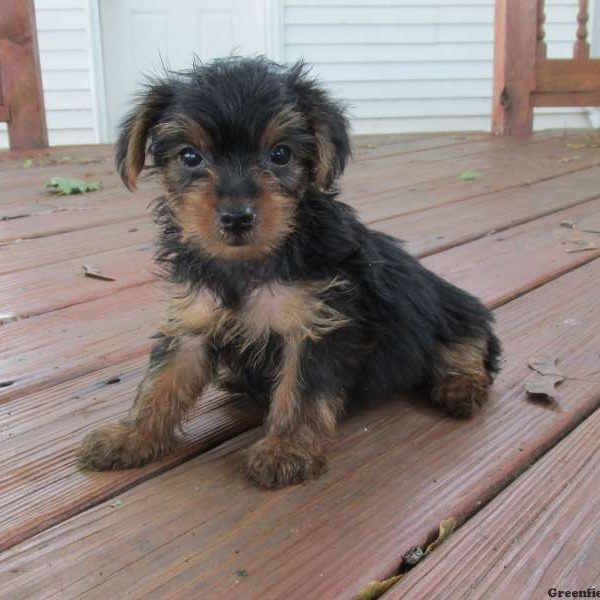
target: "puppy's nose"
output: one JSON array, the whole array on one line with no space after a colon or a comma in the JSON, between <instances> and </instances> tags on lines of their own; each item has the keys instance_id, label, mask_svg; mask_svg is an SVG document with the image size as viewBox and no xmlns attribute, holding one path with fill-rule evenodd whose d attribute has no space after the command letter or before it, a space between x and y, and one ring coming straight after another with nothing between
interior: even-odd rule
<instances>
[{"instance_id":1,"label":"puppy's nose","mask_svg":"<svg viewBox=\"0 0 600 600\"><path fill-rule=\"evenodd\" d=\"M223 230L229 233L240 233L246 231L252 227L256 216L255 211L251 206L245 205L240 206L229 207L219 210L219 218L220 224Z\"/></svg>"}]
</instances>

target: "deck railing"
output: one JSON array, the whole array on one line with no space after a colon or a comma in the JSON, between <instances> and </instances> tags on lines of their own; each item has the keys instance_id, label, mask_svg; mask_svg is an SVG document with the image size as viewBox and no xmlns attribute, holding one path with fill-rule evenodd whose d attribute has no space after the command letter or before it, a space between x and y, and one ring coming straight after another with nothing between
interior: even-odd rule
<instances>
[{"instance_id":1,"label":"deck railing","mask_svg":"<svg viewBox=\"0 0 600 600\"><path fill-rule=\"evenodd\" d=\"M44 147L48 145L45 111L43 97L34 7L33 0L0 0L0 121L7 122L10 147L16 149L24 149Z\"/></svg>"},{"instance_id":2,"label":"deck railing","mask_svg":"<svg viewBox=\"0 0 600 600\"><path fill-rule=\"evenodd\" d=\"M496 0L495 27L494 81L492 131L498 134L524 134L532 132L534 107L581 106L600 106L600 59L590 59L590 47L588 41L588 0L579 0L577 16L574 14L574 38L573 59L548 59L546 54L545 29L545 11L544 0Z\"/></svg>"}]
</instances>

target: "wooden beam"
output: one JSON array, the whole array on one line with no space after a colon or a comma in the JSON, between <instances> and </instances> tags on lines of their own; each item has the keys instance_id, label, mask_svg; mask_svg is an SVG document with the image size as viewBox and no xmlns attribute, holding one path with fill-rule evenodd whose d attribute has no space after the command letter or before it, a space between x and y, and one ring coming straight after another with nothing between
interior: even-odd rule
<instances>
[{"instance_id":1,"label":"wooden beam","mask_svg":"<svg viewBox=\"0 0 600 600\"><path fill-rule=\"evenodd\" d=\"M533 107L529 98L535 84L535 71L536 49L538 38L538 0L497 0L495 11L494 80L492 127L493 133L505 135L510 134L531 134L533 122Z\"/></svg>"},{"instance_id":2,"label":"wooden beam","mask_svg":"<svg viewBox=\"0 0 600 600\"><path fill-rule=\"evenodd\" d=\"M4 122L8 121L8 111L7 107L0 105L0 122Z\"/></svg>"},{"instance_id":3,"label":"wooden beam","mask_svg":"<svg viewBox=\"0 0 600 600\"><path fill-rule=\"evenodd\" d=\"M534 107L573 107L577 106L584 107L593 107L600 106L600 90L593 92L550 92L542 93L534 92L531 96L531 100Z\"/></svg>"},{"instance_id":4,"label":"wooden beam","mask_svg":"<svg viewBox=\"0 0 600 600\"><path fill-rule=\"evenodd\" d=\"M600 59L586 60L564 59L541 60L536 66L535 73L536 82L535 87L535 92L600 92Z\"/></svg>"},{"instance_id":5,"label":"wooden beam","mask_svg":"<svg viewBox=\"0 0 600 600\"><path fill-rule=\"evenodd\" d=\"M39 57L33 0L0 0L0 54L4 103L8 109L7 115L10 147L16 149L26 149L46 147L48 142Z\"/></svg>"}]
</instances>

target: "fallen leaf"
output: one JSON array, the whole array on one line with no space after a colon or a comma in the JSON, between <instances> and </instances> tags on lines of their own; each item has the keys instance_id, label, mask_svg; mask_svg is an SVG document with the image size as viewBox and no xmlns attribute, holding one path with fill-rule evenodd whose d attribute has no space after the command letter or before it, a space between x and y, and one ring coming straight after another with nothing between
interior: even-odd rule
<instances>
[{"instance_id":1,"label":"fallen leaf","mask_svg":"<svg viewBox=\"0 0 600 600\"><path fill-rule=\"evenodd\" d=\"M235 574L239 577L248 577L249 573L244 569L238 569L240 570L236 570Z\"/></svg>"},{"instance_id":2,"label":"fallen leaf","mask_svg":"<svg viewBox=\"0 0 600 600\"><path fill-rule=\"evenodd\" d=\"M534 374L525 381L525 389L530 395L543 396L553 400L556 396L556 391L555 386L566 378L562 375L546 375Z\"/></svg>"},{"instance_id":3,"label":"fallen leaf","mask_svg":"<svg viewBox=\"0 0 600 600\"><path fill-rule=\"evenodd\" d=\"M570 149L577 150L582 149L587 147L587 145L586 144L576 143L568 143L570 144L566 144L566 147Z\"/></svg>"},{"instance_id":4,"label":"fallen leaf","mask_svg":"<svg viewBox=\"0 0 600 600\"><path fill-rule=\"evenodd\" d=\"M111 503L110 504L111 507L115 508L119 508L124 505L124 502L122 500L118 499Z\"/></svg>"},{"instance_id":5,"label":"fallen leaf","mask_svg":"<svg viewBox=\"0 0 600 600\"><path fill-rule=\"evenodd\" d=\"M3 325L7 323L12 322L19 320L19 316L13 313L6 313L4 314L0 314L0 325Z\"/></svg>"},{"instance_id":6,"label":"fallen leaf","mask_svg":"<svg viewBox=\"0 0 600 600\"><path fill-rule=\"evenodd\" d=\"M469 181L479 179L482 175L480 172L467 170L463 172L460 176L460 180L465 181Z\"/></svg>"},{"instance_id":7,"label":"fallen leaf","mask_svg":"<svg viewBox=\"0 0 600 600\"><path fill-rule=\"evenodd\" d=\"M33 166L33 160L30 158L24 161L22 165L23 168L29 168Z\"/></svg>"},{"instance_id":8,"label":"fallen leaf","mask_svg":"<svg viewBox=\"0 0 600 600\"><path fill-rule=\"evenodd\" d=\"M69 178L58 177L54 177L47 182L45 187L49 191L63 195L67 195L91 192L99 190L101 186L100 181L92 182L87 182L82 180Z\"/></svg>"},{"instance_id":9,"label":"fallen leaf","mask_svg":"<svg viewBox=\"0 0 600 600\"><path fill-rule=\"evenodd\" d=\"M438 529L438 537L430 544L426 547L425 551L425 555L428 555L440 545L446 539L453 533L456 527L456 520L454 517L450 517L440 522Z\"/></svg>"},{"instance_id":10,"label":"fallen leaf","mask_svg":"<svg viewBox=\"0 0 600 600\"><path fill-rule=\"evenodd\" d=\"M574 221L564 220L559 224L563 227L573 229L577 227L576 223Z\"/></svg>"},{"instance_id":11,"label":"fallen leaf","mask_svg":"<svg viewBox=\"0 0 600 600\"><path fill-rule=\"evenodd\" d=\"M99 270L93 267L84 264L82 267L84 271L85 276L102 280L109 281L116 281L116 278L104 274Z\"/></svg>"},{"instance_id":12,"label":"fallen leaf","mask_svg":"<svg viewBox=\"0 0 600 600\"><path fill-rule=\"evenodd\" d=\"M581 252L594 250L598 248L597 244L595 242L587 240L570 240L566 242L574 245L572 247L567 249L566 252L571 253Z\"/></svg>"},{"instance_id":13,"label":"fallen leaf","mask_svg":"<svg viewBox=\"0 0 600 600\"><path fill-rule=\"evenodd\" d=\"M556 358L548 354L531 357L528 361L528 366L541 375L550 375L563 376L563 374L556 365Z\"/></svg>"},{"instance_id":14,"label":"fallen leaf","mask_svg":"<svg viewBox=\"0 0 600 600\"><path fill-rule=\"evenodd\" d=\"M375 600L380 597L405 576L400 574L381 581L375 581L367 584L357 596L357 600Z\"/></svg>"}]
</instances>

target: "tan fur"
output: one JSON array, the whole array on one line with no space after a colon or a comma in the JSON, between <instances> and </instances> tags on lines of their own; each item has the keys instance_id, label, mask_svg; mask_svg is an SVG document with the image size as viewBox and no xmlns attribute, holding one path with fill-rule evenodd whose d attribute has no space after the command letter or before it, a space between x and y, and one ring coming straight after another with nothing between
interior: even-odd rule
<instances>
[{"instance_id":1,"label":"tan fur","mask_svg":"<svg viewBox=\"0 0 600 600\"><path fill-rule=\"evenodd\" d=\"M254 481L263 487L276 488L298 483L319 477L326 469L327 463L325 458L322 454L314 452L312 448L294 439L275 435L264 438L258 442L249 450L246 465L246 473Z\"/></svg>"},{"instance_id":2,"label":"tan fur","mask_svg":"<svg viewBox=\"0 0 600 600\"><path fill-rule=\"evenodd\" d=\"M281 193L263 181L263 190L256 200L256 207L258 215L258 222L248 237L247 244L236 246L228 244L221 233L217 217L218 199L214 189L215 181L211 179L197 182L180 200L171 202L171 206L176 219L183 232L182 238L196 244L211 255L226 260L255 260L263 258L273 252L293 229L293 218L297 202L291 197Z\"/></svg>"},{"instance_id":3,"label":"tan fur","mask_svg":"<svg viewBox=\"0 0 600 600\"><path fill-rule=\"evenodd\" d=\"M186 145L190 145L202 152L207 152L212 150L212 138L202 126L198 122L184 114L176 114L167 122L159 124L156 128L157 135L167 135L180 138L182 143L179 149L176 145L173 150L182 150Z\"/></svg>"},{"instance_id":4,"label":"tan fur","mask_svg":"<svg viewBox=\"0 0 600 600\"><path fill-rule=\"evenodd\" d=\"M335 164L336 156L335 149L325 126L318 126L315 130L315 135L318 157L318 161L316 166L315 179L318 186L324 189L328 188L331 182L332 174L335 169Z\"/></svg>"},{"instance_id":5,"label":"tan fur","mask_svg":"<svg viewBox=\"0 0 600 600\"><path fill-rule=\"evenodd\" d=\"M487 348L486 341L470 338L450 345L444 345L440 347L437 362L437 380L432 393L433 400L454 416L465 417L472 415L477 406L481 406L488 400L488 389L491 382L486 370L484 361Z\"/></svg>"},{"instance_id":6,"label":"tan fur","mask_svg":"<svg viewBox=\"0 0 600 600\"><path fill-rule=\"evenodd\" d=\"M305 126L305 117L302 113L297 111L293 105L286 107L277 114L266 127L261 139L261 145L266 148L270 148L285 138L288 129L293 128L299 128Z\"/></svg>"},{"instance_id":7,"label":"tan fur","mask_svg":"<svg viewBox=\"0 0 600 600\"><path fill-rule=\"evenodd\" d=\"M148 371L140 385L134 405L128 418L118 423L112 423L101 427L86 436L79 451L78 460L82 468L97 469L124 468L137 467L156 459L173 450L176 444L174 433L199 397L211 376L211 371L206 355L204 337L188 335L180 338L176 349L166 362Z\"/></svg>"},{"instance_id":8,"label":"tan fur","mask_svg":"<svg viewBox=\"0 0 600 600\"><path fill-rule=\"evenodd\" d=\"M146 140L149 115L147 110L141 109L136 116L131 128L125 160L124 173L123 178L128 189L132 190L136 189L137 180L145 164L146 146Z\"/></svg>"},{"instance_id":9,"label":"tan fur","mask_svg":"<svg viewBox=\"0 0 600 600\"><path fill-rule=\"evenodd\" d=\"M243 305L234 311L221 307L211 293L204 290L188 293L184 290L172 290L175 296L168 311L168 322L163 329L171 335L187 331L202 332L208 336L229 342L240 338L246 348L251 344L262 345L272 332L281 335L289 346L297 347L306 339L317 340L327 333L347 324L348 320L344 315L329 306L324 297L331 289L343 287L348 283L333 279L325 282L308 282L297 284L276 283L260 287L252 291Z\"/></svg>"}]
</instances>

